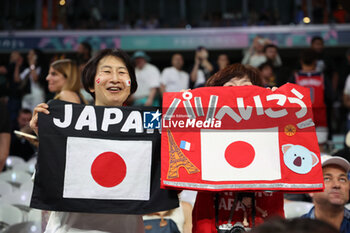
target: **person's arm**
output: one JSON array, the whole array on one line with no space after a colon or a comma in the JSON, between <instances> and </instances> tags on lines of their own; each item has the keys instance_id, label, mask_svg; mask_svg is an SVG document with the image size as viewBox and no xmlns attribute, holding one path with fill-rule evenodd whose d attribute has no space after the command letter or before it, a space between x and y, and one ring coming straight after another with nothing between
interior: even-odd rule
<instances>
[{"instance_id":1,"label":"person's arm","mask_svg":"<svg viewBox=\"0 0 350 233\"><path fill-rule=\"evenodd\" d=\"M166 86L162 83L161 82L160 89L161 95L163 95L166 89Z\"/></svg>"},{"instance_id":2,"label":"person's arm","mask_svg":"<svg viewBox=\"0 0 350 233\"><path fill-rule=\"evenodd\" d=\"M160 77L160 93L162 97L163 95L163 94L166 90L166 85L168 81L168 73L166 69L164 69L161 74Z\"/></svg>"},{"instance_id":3,"label":"person's arm","mask_svg":"<svg viewBox=\"0 0 350 233\"><path fill-rule=\"evenodd\" d=\"M274 62L274 66L279 67L282 65L282 61L279 54L278 53Z\"/></svg>"},{"instance_id":4,"label":"person's arm","mask_svg":"<svg viewBox=\"0 0 350 233\"><path fill-rule=\"evenodd\" d=\"M38 104L34 109L32 118L29 125L31 125L30 126L36 134L37 136L38 134L38 113L41 112L45 114L49 114L48 108L49 106L45 103L40 103L42 104Z\"/></svg>"},{"instance_id":5,"label":"person's arm","mask_svg":"<svg viewBox=\"0 0 350 233\"><path fill-rule=\"evenodd\" d=\"M152 106L154 98L155 98L157 92L157 88L155 87L153 88L151 88L150 93L146 102L145 101L145 106Z\"/></svg>"},{"instance_id":6,"label":"person's arm","mask_svg":"<svg viewBox=\"0 0 350 233\"><path fill-rule=\"evenodd\" d=\"M15 67L13 77L15 83L20 83L21 81L20 72L20 68L23 62L23 58L21 57L20 57L16 60Z\"/></svg>"},{"instance_id":7,"label":"person's arm","mask_svg":"<svg viewBox=\"0 0 350 233\"><path fill-rule=\"evenodd\" d=\"M1 132L3 133L0 133L0 172L2 171L5 165L7 157L8 157L9 153L11 137L10 133L5 132Z\"/></svg>"},{"instance_id":8,"label":"person's arm","mask_svg":"<svg viewBox=\"0 0 350 233\"><path fill-rule=\"evenodd\" d=\"M39 81L39 75L36 69L36 66L33 70L31 66L30 70L30 74L32 78L32 80L36 83L40 82Z\"/></svg>"},{"instance_id":9,"label":"person's arm","mask_svg":"<svg viewBox=\"0 0 350 233\"><path fill-rule=\"evenodd\" d=\"M181 205L183 210L184 217L183 232L184 233L191 233L192 231L192 213L193 207L190 203L185 201L181 201Z\"/></svg>"},{"instance_id":10,"label":"person's arm","mask_svg":"<svg viewBox=\"0 0 350 233\"><path fill-rule=\"evenodd\" d=\"M212 64L207 60L209 59L203 59L201 64L204 68L206 70L210 73L213 71L213 67Z\"/></svg>"},{"instance_id":11,"label":"person's arm","mask_svg":"<svg viewBox=\"0 0 350 233\"><path fill-rule=\"evenodd\" d=\"M197 81L197 77L199 68L199 64L200 64L198 59L195 59L195 62L190 75L191 82L195 83Z\"/></svg>"}]
</instances>

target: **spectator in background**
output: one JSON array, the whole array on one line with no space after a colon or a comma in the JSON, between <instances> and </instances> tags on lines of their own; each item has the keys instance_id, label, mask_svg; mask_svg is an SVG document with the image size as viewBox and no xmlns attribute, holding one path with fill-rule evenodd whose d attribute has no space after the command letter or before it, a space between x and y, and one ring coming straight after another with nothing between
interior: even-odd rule
<instances>
[{"instance_id":1,"label":"spectator in background","mask_svg":"<svg viewBox=\"0 0 350 233\"><path fill-rule=\"evenodd\" d=\"M55 99L76 103L82 104L87 103L80 92L81 82L77 64L69 59L61 59L63 60L58 60L52 63L50 66L49 74L47 75L46 79L48 82L48 88L51 92L56 93Z\"/></svg>"},{"instance_id":2,"label":"spectator in background","mask_svg":"<svg viewBox=\"0 0 350 233\"><path fill-rule=\"evenodd\" d=\"M27 161L33 156L36 151L36 150L35 146L28 141L25 137L20 137L16 135L15 135L12 130L11 135L11 139L10 154L18 156L22 158L26 161ZM32 112L28 109L21 109L18 114L17 123L15 127L13 127L13 130L17 130L25 133L34 134L33 130L29 127L29 123L31 119L32 115Z\"/></svg>"},{"instance_id":3,"label":"spectator in background","mask_svg":"<svg viewBox=\"0 0 350 233\"><path fill-rule=\"evenodd\" d=\"M269 62L263 62L258 68L260 71L260 76L262 83L263 86L266 87L271 87L269 88L276 86L276 78L273 71L273 65Z\"/></svg>"},{"instance_id":4,"label":"spectator in background","mask_svg":"<svg viewBox=\"0 0 350 233\"><path fill-rule=\"evenodd\" d=\"M8 105L7 103L9 113L10 115L10 120L12 124L16 124L18 114L20 109L21 109L21 105L22 97L24 93L21 92L20 87L21 81L20 74L24 69L23 58L21 54L17 51L13 51L12 53L11 51L10 59L9 63L7 67L8 91L9 89L8 98Z\"/></svg>"},{"instance_id":5,"label":"spectator in background","mask_svg":"<svg viewBox=\"0 0 350 233\"><path fill-rule=\"evenodd\" d=\"M333 109L334 104L336 106L341 104L342 98L342 92L337 93L338 86L339 82L339 77L338 73L335 68L335 64L334 64L333 60L324 53L324 42L323 38L319 36L314 36L311 41L311 49L315 51L317 55L316 71L321 72L324 74L326 84L327 104L327 123L329 127L329 132L328 139L332 139L332 128L333 130L332 124L335 128L339 128L337 124L341 123L336 121L332 122L332 117L333 119L335 113L339 116L338 109Z\"/></svg>"},{"instance_id":6,"label":"spectator in background","mask_svg":"<svg viewBox=\"0 0 350 233\"><path fill-rule=\"evenodd\" d=\"M244 57L241 63L245 65L247 64L252 66L254 67L258 67L258 66L266 61L266 57L264 51L264 47L265 45L270 43L269 40L265 39L261 37L258 36L254 38L252 46L245 52Z\"/></svg>"},{"instance_id":7,"label":"spectator in background","mask_svg":"<svg viewBox=\"0 0 350 233\"><path fill-rule=\"evenodd\" d=\"M324 73L325 77L326 78L331 81L330 84L332 85L332 89L335 93L338 83L338 74L336 71L335 66L332 60L328 59L327 58L324 52L324 41L322 37L318 36L314 36L311 41L311 49L315 51L317 54L317 58L316 71Z\"/></svg>"},{"instance_id":8,"label":"spectator in background","mask_svg":"<svg viewBox=\"0 0 350 233\"><path fill-rule=\"evenodd\" d=\"M10 142L11 138L10 133L10 122L8 112L6 106L3 102L0 102L0 150L0 172L2 171L5 165L6 161L7 158L9 154Z\"/></svg>"},{"instance_id":9,"label":"spectator in background","mask_svg":"<svg viewBox=\"0 0 350 233\"><path fill-rule=\"evenodd\" d=\"M217 59L217 67L216 67L214 72L212 73L216 73L216 72L221 70L228 66L230 63L230 61L227 54L220 54Z\"/></svg>"},{"instance_id":10,"label":"spectator in background","mask_svg":"<svg viewBox=\"0 0 350 233\"><path fill-rule=\"evenodd\" d=\"M139 86L137 91L132 95L133 105L138 106L159 106L160 104L159 99L157 99L157 93L160 86L160 72L158 68L152 64L149 64L150 58L145 52L141 51L136 51L132 57L135 63L135 70L137 82Z\"/></svg>"},{"instance_id":11,"label":"spectator in background","mask_svg":"<svg viewBox=\"0 0 350 233\"><path fill-rule=\"evenodd\" d=\"M282 62L278 52L278 47L276 45L272 44L266 44L264 47L264 51L263 49L266 59L266 61L268 61L275 67L273 68L277 68L281 66L282 66Z\"/></svg>"},{"instance_id":12,"label":"spectator in background","mask_svg":"<svg viewBox=\"0 0 350 233\"><path fill-rule=\"evenodd\" d=\"M328 126L327 122L326 101L329 97L327 95L327 81L324 77L323 73L316 70L317 58L317 54L312 49L308 49L302 52L300 61L301 65L301 70L297 72L296 71L290 81L297 84L301 86L308 87L310 90L311 99L312 103L313 119L315 124L317 137L319 142L321 151L324 151L328 137Z\"/></svg>"},{"instance_id":13,"label":"spectator in background","mask_svg":"<svg viewBox=\"0 0 350 233\"><path fill-rule=\"evenodd\" d=\"M332 225L342 233L346 233L350 232L350 212L345 206L349 199L349 193L350 187L348 178L348 174L350 167L350 165L348 161L340 157L334 157L326 155L321 157L323 173L325 188L324 192L309 193L313 200L314 206L310 211L310 212L302 216L305 218L317 219L322 220Z\"/></svg>"},{"instance_id":14,"label":"spectator in background","mask_svg":"<svg viewBox=\"0 0 350 233\"><path fill-rule=\"evenodd\" d=\"M76 53L76 59L79 69L79 73L81 74L85 66L92 56L92 47L88 42L84 41L85 42L82 42L78 45ZM89 93L85 91L85 90L82 85L80 88L80 92L83 96L87 103L92 104L94 101L92 97Z\"/></svg>"},{"instance_id":15,"label":"spectator in background","mask_svg":"<svg viewBox=\"0 0 350 233\"><path fill-rule=\"evenodd\" d=\"M82 42L78 45L76 53L77 57L77 62L79 66L80 71L82 71L85 65L90 59L92 55L92 49L91 45L87 42Z\"/></svg>"},{"instance_id":16,"label":"spectator in background","mask_svg":"<svg viewBox=\"0 0 350 233\"><path fill-rule=\"evenodd\" d=\"M28 63L28 67L23 70L19 75L20 79L20 89L23 95L22 102L22 108L27 108L32 111L36 105L45 101L45 88L46 84L44 76L47 72L44 59L43 54L40 50L36 49L32 49L28 52L27 59Z\"/></svg>"},{"instance_id":17,"label":"spectator in background","mask_svg":"<svg viewBox=\"0 0 350 233\"><path fill-rule=\"evenodd\" d=\"M177 53L172 56L172 61L171 59L172 66L164 69L161 74L161 93L168 92L178 92L182 90L190 88L189 87L190 81L189 74L186 72L182 70L183 64L184 66L184 61L182 55Z\"/></svg>"},{"instance_id":18,"label":"spectator in background","mask_svg":"<svg viewBox=\"0 0 350 233\"><path fill-rule=\"evenodd\" d=\"M195 53L195 56L194 65L190 74L191 84L190 86L194 88L199 87L204 85L206 81L211 75L213 68L212 64L208 61L209 55L208 51L205 47L201 46L199 47L198 47Z\"/></svg>"}]
</instances>

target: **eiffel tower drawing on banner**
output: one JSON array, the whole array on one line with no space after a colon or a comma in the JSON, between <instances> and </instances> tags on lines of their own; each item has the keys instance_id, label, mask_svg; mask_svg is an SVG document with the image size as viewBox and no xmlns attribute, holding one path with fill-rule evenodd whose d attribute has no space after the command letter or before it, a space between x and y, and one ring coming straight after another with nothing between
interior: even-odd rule
<instances>
[{"instance_id":1,"label":"eiffel tower drawing on banner","mask_svg":"<svg viewBox=\"0 0 350 233\"><path fill-rule=\"evenodd\" d=\"M170 130L168 128L167 131L169 147L169 168L167 178L170 179L178 178L179 176L178 171L180 167L184 167L186 169L187 173L192 174L200 172L200 170L183 154L181 150L176 143Z\"/></svg>"}]
</instances>

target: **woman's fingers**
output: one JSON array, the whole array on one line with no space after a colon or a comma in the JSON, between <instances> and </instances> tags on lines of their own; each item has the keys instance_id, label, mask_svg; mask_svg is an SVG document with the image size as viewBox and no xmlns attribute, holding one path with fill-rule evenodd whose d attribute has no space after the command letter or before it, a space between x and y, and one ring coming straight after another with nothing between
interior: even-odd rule
<instances>
[{"instance_id":1,"label":"woman's fingers","mask_svg":"<svg viewBox=\"0 0 350 233\"><path fill-rule=\"evenodd\" d=\"M38 136L38 113L41 112L45 114L49 114L48 107L49 107L46 103L42 103L38 105L37 105L34 109L32 118L29 125Z\"/></svg>"}]
</instances>

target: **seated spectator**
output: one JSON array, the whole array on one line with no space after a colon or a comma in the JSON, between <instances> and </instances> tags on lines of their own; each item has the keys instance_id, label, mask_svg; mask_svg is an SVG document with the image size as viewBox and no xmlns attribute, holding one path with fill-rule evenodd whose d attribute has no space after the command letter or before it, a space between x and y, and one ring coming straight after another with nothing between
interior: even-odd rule
<instances>
[{"instance_id":1,"label":"seated spectator","mask_svg":"<svg viewBox=\"0 0 350 233\"><path fill-rule=\"evenodd\" d=\"M132 98L134 102L133 105L138 106L159 106L160 104L158 99L156 98L158 90L160 86L160 72L158 68L152 64L149 64L150 58L144 51L138 51L133 54L132 60L133 59L135 63L135 70L137 82L139 86L137 90L133 95Z\"/></svg>"},{"instance_id":2,"label":"seated spectator","mask_svg":"<svg viewBox=\"0 0 350 233\"><path fill-rule=\"evenodd\" d=\"M162 73L161 74L161 91L162 93L167 92L178 92L182 90L190 88L189 87L189 81L190 83L189 75L188 73L182 70L183 65L184 63L182 55L177 53L172 56L172 61L171 59L172 66L164 69Z\"/></svg>"},{"instance_id":3,"label":"seated spectator","mask_svg":"<svg viewBox=\"0 0 350 233\"><path fill-rule=\"evenodd\" d=\"M276 82L276 78L273 71L273 65L269 62L265 62L258 67L258 68L260 71L260 76L262 83L264 87L273 87L277 85Z\"/></svg>"},{"instance_id":4,"label":"seated spectator","mask_svg":"<svg viewBox=\"0 0 350 233\"><path fill-rule=\"evenodd\" d=\"M33 110L36 105L45 101L45 90L44 88L45 84L45 80L44 76L47 72L43 53L37 49L32 49L28 52L27 59L28 63L29 67L28 67L21 72L19 76L21 80L20 85L20 89L23 95L22 102L22 108L27 108Z\"/></svg>"},{"instance_id":5,"label":"seated spectator","mask_svg":"<svg viewBox=\"0 0 350 233\"><path fill-rule=\"evenodd\" d=\"M264 46L264 50L263 50L267 61L270 61L274 68L277 68L281 66L282 64L282 62L278 52L278 47L276 45L272 44L268 44Z\"/></svg>"},{"instance_id":6,"label":"seated spectator","mask_svg":"<svg viewBox=\"0 0 350 233\"><path fill-rule=\"evenodd\" d=\"M300 61L301 65L301 70L295 72L294 76L290 80L290 82L306 87L310 89L310 94L312 103L313 119L316 128L316 132L321 151L323 153L326 149L326 145L328 138L327 105L329 97L330 96L328 92L329 85L327 85L326 80L322 72L316 71L317 55L312 49L308 49L302 52Z\"/></svg>"},{"instance_id":7,"label":"seated spectator","mask_svg":"<svg viewBox=\"0 0 350 233\"><path fill-rule=\"evenodd\" d=\"M346 160L340 157L334 157L325 155L321 157L323 173L325 188L324 192L309 193L313 200L314 206L310 211L310 212L302 216L302 217L306 218L317 219L327 222L335 227L342 232L350 232L350 212L345 206L349 199L349 193L350 187L349 183L348 174L350 167L350 163Z\"/></svg>"},{"instance_id":8,"label":"seated spectator","mask_svg":"<svg viewBox=\"0 0 350 233\"><path fill-rule=\"evenodd\" d=\"M245 65L250 65L254 67L258 67L258 66L266 61L266 57L264 51L264 46L269 43L269 41L265 39L258 36L254 38L252 46L250 47L248 51L245 52L244 57L241 63Z\"/></svg>"},{"instance_id":9,"label":"seated spectator","mask_svg":"<svg viewBox=\"0 0 350 233\"><path fill-rule=\"evenodd\" d=\"M61 59L63 60L58 60L52 63L50 66L49 74L47 75L46 79L48 82L48 89L52 92L56 94L55 99L76 103L87 103L80 92L81 83L77 64L69 59Z\"/></svg>"},{"instance_id":10,"label":"seated spectator","mask_svg":"<svg viewBox=\"0 0 350 233\"><path fill-rule=\"evenodd\" d=\"M217 59L217 66L215 71L213 72L217 73L216 72L223 69L229 65L230 65L230 61L227 54L220 54Z\"/></svg>"},{"instance_id":11,"label":"seated spectator","mask_svg":"<svg viewBox=\"0 0 350 233\"><path fill-rule=\"evenodd\" d=\"M213 71L213 67L209 60L208 61L209 55L208 51L205 47L202 46L198 47L195 53L195 56L194 65L190 74L191 82L191 87L195 88L200 87L204 85L206 81L210 76Z\"/></svg>"},{"instance_id":12,"label":"seated spectator","mask_svg":"<svg viewBox=\"0 0 350 233\"><path fill-rule=\"evenodd\" d=\"M32 144L24 137L20 137L11 132L11 138L10 155L14 155L22 158L26 161L27 161L33 156L36 151L36 147ZM17 119L17 124L13 129L13 130L17 130L25 133L34 134L29 125L32 116L32 112L28 109L21 109L19 112Z\"/></svg>"},{"instance_id":13,"label":"seated spectator","mask_svg":"<svg viewBox=\"0 0 350 233\"><path fill-rule=\"evenodd\" d=\"M8 63L7 69L8 89L9 93L8 104L8 110L10 115L11 123L12 124L16 124L17 119L19 111L21 108L22 96L26 93L22 93L20 87L21 81L20 74L24 69L25 68L22 55L17 51L12 51L14 52L11 52L9 64Z\"/></svg>"}]
</instances>

